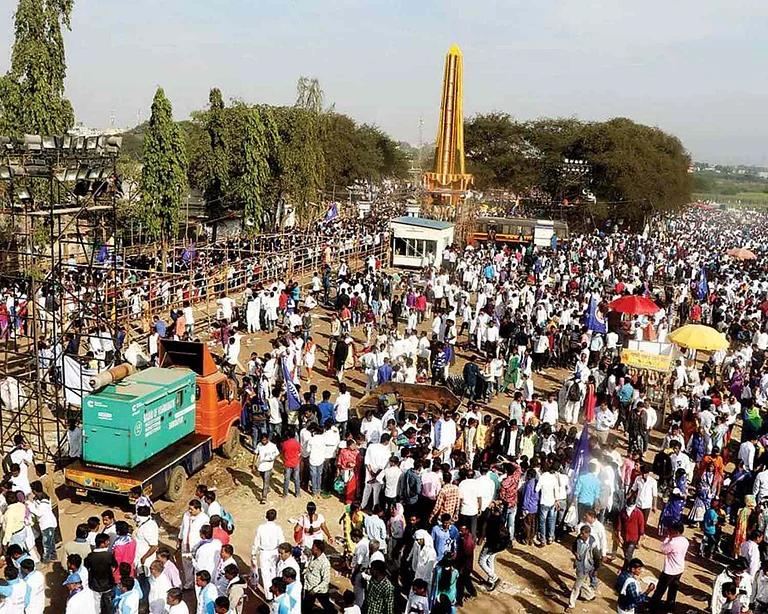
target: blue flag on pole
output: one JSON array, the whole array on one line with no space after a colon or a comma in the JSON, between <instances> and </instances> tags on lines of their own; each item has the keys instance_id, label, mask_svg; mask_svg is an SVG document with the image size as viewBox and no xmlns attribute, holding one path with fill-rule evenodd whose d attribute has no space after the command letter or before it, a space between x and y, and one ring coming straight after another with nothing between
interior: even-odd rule
<instances>
[{"instance_id":1,"label":"blue flag on pole","mask_svg":"<svg viewBox=\"0 0 768 614\"><path fill-rule=\"evenodd\" d=\"M99 264L103 264L108 261L109 257L109 249L107 245L104 245L96 256L96 260Z\"/></svg>"},{"instance_id":2,"label":"blue flag on pole","mask_svg":"<svg viewBox=\"0 0 768 614\"><path fill-rule=\"evenodd\" d=\"M333 201L330 206L325 217L325 222L327 222L338 216L338 204Z\"/></svg>"},{"instance_id":3,"label":"blue flag on pole","mask_svg":"<svg viewBox=\"0 0 768 614\"><path fill-rule=\"evenodd\" d=\"M593 296L590 301L589 309L587 314L586 325L588 329L598 333L607 333L607 324L602 314L597 307L598 306L597 299Z\"/></svg>"},{"instance_id":4,"label":"blue flag on pole","mask_svg":"<svg viewBox=\"0 0 768 614\"><path fill-rule=\"evenodd\" d=\"M281 359L282 370L286 391L287 407L288 411L293 411L298 410L301 405L299 394L289 371L285 360Z\"/></svg>"},{"instance_id":5,"label":"blue flag on pole","mask_svg":"<svg viewBox=\"0 0 768 614\"><path fill-rule=\"evenodd\" d=\"M572 481L572 486L578 479L579 475L587 471L590 454L588 442L589 438L589 424L585 422L571 465L572 471L571 479Z\"/></svg>"},{"instance_id":6,"label":"blue flag on pole","mask_svg":"<svg viewBox=\"0 0 768 614\"><path fill-rule=\"evenodd\" d=\"M709 293L705 267L702 266L700 270L698 285L698 297L700 301L706 298Z\"/></svg>"}]
</instances>

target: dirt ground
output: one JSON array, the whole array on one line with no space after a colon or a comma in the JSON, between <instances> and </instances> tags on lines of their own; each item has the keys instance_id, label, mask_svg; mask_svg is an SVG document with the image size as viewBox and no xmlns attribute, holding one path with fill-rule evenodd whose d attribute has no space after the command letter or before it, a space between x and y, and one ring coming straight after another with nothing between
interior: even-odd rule
<instances>
[{"instance_id":1,"label":"dirt ground","mask_svg":"<svg viewBox=\"0 0 768 614\"><path fill-rule=\"evenodd\" d=\"M188 497L175 505L160 500L156 505L161 524L161 542L174 546L181 516L197 482L217 487L220 502L236 519L236 530L232 538L236 557L245 573L249 567L251 546L256 527L263 522L265 511L273 506L278 512L278 520L288 541L292 541L293 526L289 519L299 517L310 497L305 491L300 498L282 499L282 473L276 464L267 505L261 505L255 491L261 486L249 471L251 456L247 448L241 448L235 458L229 461L219 457L188 481ZM478 598L467 602L460 612L476 612L492 608L499 614L563 612L574 578L569 539L562 544L553 544L543 548L515 545L511 551L500 553L496 559L496 570L502 581L492 593L478 588ZM706 611L714 578L722 568L722 564L702 560L694 554L700 533L688 530L691 547L678 599L677 612L692 613ZM128 510L126 503L118 500L89 500L73 503L63 485L59 490L61 500L61 526L65 541L71 539L76 524L108 508ZM616 611L616 594L613 586L622 561L620 552L615 561L605 563L599 572L600 584L596 599L589 603L580 601L574 611L591 613ZM636 553L646 564L648 573L658 577L664 560L655 530L659 514L657 510L650 519L651 533ZM319 510L326 518L328 528L335 537L343 535L339 521L344 506L335 498L317 500ZM246 336L243 340L241 360L244 365L252 351L264 352L269 350L268 336L261 334ZM559 388L565 376L564 371L550 370L543 375L534 377L537 393ZM327 344L328 312L321 310L316 316L313 337L323 349ZM327 388L335 392L335 384L321 372L326 363L326 352L318 353L318 369L313 381L322 390ZM60 586L64 572L58 566L49 576L50 596L55 604L64 593ZM361 371L348 372L345 379L357 400L363 395L365 380ZM493 414L505 415L508 399L503 396L494 400L487 409ZM331 581L333 587L342 591L350 586L348 580L333 570ZM459 353L457 362L451 373L460 373L468 354ZM260 595L252 594L246 611L250 614L261 601ZM661 441L661 433L657 432L648 455L649 461ZM51 605L48 611L61 612L61 605ZM358 328L354 337L359 341L361 333ZM483 573L476 566L479 580Z\"/></svg>"}]
</instances>

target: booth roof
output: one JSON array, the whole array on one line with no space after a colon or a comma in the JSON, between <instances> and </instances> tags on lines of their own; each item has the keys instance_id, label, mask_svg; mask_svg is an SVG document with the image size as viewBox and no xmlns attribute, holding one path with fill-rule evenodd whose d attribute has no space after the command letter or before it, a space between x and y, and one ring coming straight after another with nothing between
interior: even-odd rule
<instances>
[{"instance_id":1,"label":"booth roof","mask_svg":"<svg viewBox=\"0 0 768 614\"><path fill-rule=\"evenodd\" d=\"M393 223L401 224L439 230L445 230L453 227L454 224L447 222L429 219L403 216L390 221Z\"/></svg>"}]
</instances>

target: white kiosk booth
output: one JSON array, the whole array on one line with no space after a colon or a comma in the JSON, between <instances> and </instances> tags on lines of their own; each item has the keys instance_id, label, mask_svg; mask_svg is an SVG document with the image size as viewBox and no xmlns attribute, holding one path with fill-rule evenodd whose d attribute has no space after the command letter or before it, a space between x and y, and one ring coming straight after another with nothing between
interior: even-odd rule
<instances>
[{"instance_id":1,"label":"white kiosk booth","mask_svg":"<svg viewBox=\"0 0 768 614\"><path fill-rule=\"evenodd\" d=\"M443 251L454 242L454 224L447 222L406 216L393 219L390 223L392 234L392 266L415 267L421 268L424 263L424 257L429 254L435 266L439 266L442 261Z\"/></svg>"}]
</instances>

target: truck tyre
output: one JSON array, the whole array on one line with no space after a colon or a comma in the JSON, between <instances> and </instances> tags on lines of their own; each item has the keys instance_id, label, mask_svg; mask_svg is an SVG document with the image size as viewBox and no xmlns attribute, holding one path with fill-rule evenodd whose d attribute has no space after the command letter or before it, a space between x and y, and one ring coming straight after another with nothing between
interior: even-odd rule
<instances>
[{"instance_id":1,"label":"truck tyre","mask_svg":"<svg viewBox=\"0 0 768 614\"><path fill-rule=\"evenodd\" d=\"M174 468L171 472L169 480L168 487L164 496L169 502L178 502L182 497L187 479L187 475L184 467L179 465Z\"/></svg>"},{"instance_id":2,"label":"truck tyre","mask_svg":"<svg viewBox=\"0 0 768 614\"><path fill-rule=\"evenodd\" d=\"M224 458L231 459L235 454L239 441L239 431L236 425L232 425L229 429L227 438L221 447L221 453Z\"/></svg>"}]
</instances>

